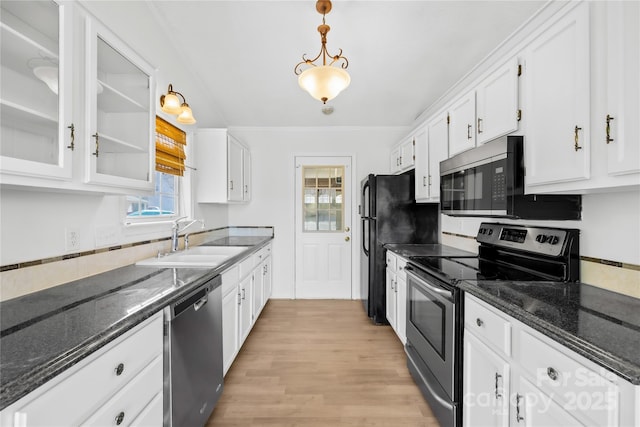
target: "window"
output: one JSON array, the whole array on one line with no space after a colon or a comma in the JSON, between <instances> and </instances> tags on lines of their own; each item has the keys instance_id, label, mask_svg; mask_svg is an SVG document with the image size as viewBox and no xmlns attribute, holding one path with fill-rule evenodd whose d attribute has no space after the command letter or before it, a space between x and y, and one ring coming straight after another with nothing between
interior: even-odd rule
<instances>
[{"instance_id":1,"label":"window","mask_svg":"<svg viewBox=\"0 0 640 427\"><path fill-rule=\"evenodd\" d=\"M303 231L307 232L320 231L342 231L343 217L343 207L342 203L343 195L343 188L344 166L304 166L303 173L304 181L303 196L303 210L304 214Z\"/></svg>"},{"instance_id":2,"label":"window","mask_svg":"<svg viewBox=\"0 0 640 427\"><path fill-rule=\"evenodd\" d=\"M126 196L126 218L169 216L179 215L180 197L180 177L184 175L186 157L185 153L186 139L186 133L162 119L156 116L156 159L155 194L146 196Z\"/></svg>"}]
</instances>

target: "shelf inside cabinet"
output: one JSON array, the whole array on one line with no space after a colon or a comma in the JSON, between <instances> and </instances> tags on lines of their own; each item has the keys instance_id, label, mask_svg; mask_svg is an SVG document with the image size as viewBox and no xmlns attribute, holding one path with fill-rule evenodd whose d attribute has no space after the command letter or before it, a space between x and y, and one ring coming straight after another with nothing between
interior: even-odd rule
<instances>
[{"instance_id":1,"label":"shelf inside cabinet","mask_svg":"<svg viewBox=\"0 0 640 427\"><path fill-rule=\"evenodd\" d=\"M4 22L0 22L0 32L3 66L9 68L18 72L33 75L33 70L30 66L35 66L34 60L38 60L40 65L44 65L57 66L58 57L57 53L23 34L8 25Z\"/></svg>"},{"instance_id":2,"label":"shelf inside cabinet","mask_svg":"<svg viewBox=\"0 0 640 427\"><path fill-rule=\"evenodd\" d=\"M147 147L142 148L130 142L125 141L109 135L105 134L99 133L100 143L100 151L106 153L122 153L126 152L133 153L138 153L145 152Z\"/></svg>"},{"instance_id":3,"label":"shelf inside cabinet","mask_svg":"<svg viewBox=\"0 0 640 427\"><path fill-rule=\"evenodd\" d=\"M13 128L18 128L35 133L42 133L36 131L39 129L47 129L47 133L57 134L58 122L57 117L51 116L47 114L18 104L0 98L0 108L2 112L2 121L3 127L6 126Z\"/></svg>"},{"instance_id":4,"label":"shelf inside cabinet","mask_svg":"<svg viewBox=\"0 0 640 427\"><path fill-rule=\"evenodd\" d=\"M102 85L103 91L97 95L98 101L98 109L104 112L109 113L141 112L147 111L147 108L136 101L103 81L98 80L99 85Z\"/></svg>"}]
</instances>

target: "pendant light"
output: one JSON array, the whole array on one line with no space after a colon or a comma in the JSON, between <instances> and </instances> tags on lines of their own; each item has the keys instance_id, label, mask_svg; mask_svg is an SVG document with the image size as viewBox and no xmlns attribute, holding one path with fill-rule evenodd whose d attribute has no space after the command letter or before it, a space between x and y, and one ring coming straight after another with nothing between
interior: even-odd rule
<instances>
[{"instance_id":1,"label":"pendant light","mask_svg":"<svg viewBox=\"0 0 640 427\"><path fill-rule=\"evenodd\" d=\"M327 34L331 28L325 22L325 15L330 12L332 8L332 4L330 0L318 0L316 3L316 10L323 15L322 22L317 29L321 36L321 49L319 54L313 59L307 59L306 54L302 56L303 61L297 64L294 69L294 73L299 76L298 81L300 86L309 93L312 97L325 103L334 98L350 84L350 77L346 70L348 66L348 61L346 57L342 56L341 48L336 56L329 54L326 47L327 39ZM322 65L316 65L315 61L319 60L322 57ZM309 68L302 70L303 65L309 66ZM331 60L327 65L327 56ZM339 64L340 66L333 66Z\"/></svg>"}]
</instances>

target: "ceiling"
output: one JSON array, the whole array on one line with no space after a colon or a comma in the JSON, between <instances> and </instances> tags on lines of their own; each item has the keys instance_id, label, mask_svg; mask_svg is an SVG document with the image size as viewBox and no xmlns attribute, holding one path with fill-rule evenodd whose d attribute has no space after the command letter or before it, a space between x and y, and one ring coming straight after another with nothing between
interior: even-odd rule
<instances>
[{"instance_id":1,"label":"ceiling","mask_svg":"<svg viewBox=\"0 0 640 427\"><path fill-rule=\"evenodd\" d=\"M312 58L320 51L320 37L316 29L322 20L313 0L269 1L150 1L106 2L96 11L120 17L112 23L125 31L131 24L145 19L153 21L148 25L160 28L169 45L163 47L182 67L182 76L167 76L177 90L184 94L201 126L410 126L416 118L541 7L546 1L376 1L336 0L325 21L332 27L327 37L329 53L333 54L341 48L348 59L351 85L328 105L334 106L334 114L327 116L321 112L323 106L300 88L293 70L304 54ZM89 9L95 8L92 2L86 2Z\"/></svg>"}]
</instances>

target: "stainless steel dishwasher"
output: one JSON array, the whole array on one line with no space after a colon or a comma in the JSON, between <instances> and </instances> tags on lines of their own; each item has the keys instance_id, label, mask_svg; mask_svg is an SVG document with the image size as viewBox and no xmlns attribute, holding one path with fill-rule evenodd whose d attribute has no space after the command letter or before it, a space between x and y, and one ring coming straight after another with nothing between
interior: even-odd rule
<instances>
[{"instance_id":1,"label":"stainless steel dishwasher","mask_svg":"<svg viewBox=\"0 0 640 427\"><path fill-rule=\"evenodd\" d=\"M221 276L216 276L177 302L165 308L165 330L164 345L165 349L164 372L164 425L171 427L193 427L205 425L223 390L222 316L221 283Z\"/></svg>"}]
</instances>

